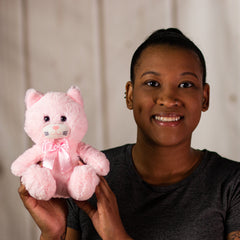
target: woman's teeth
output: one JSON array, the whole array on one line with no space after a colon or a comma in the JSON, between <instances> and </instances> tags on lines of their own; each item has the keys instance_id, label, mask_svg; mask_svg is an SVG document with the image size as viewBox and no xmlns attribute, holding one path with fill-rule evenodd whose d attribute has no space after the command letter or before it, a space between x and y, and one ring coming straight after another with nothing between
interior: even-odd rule
<instances>
[{"instance_id":1,"label":"woman's teeth","mask_svg":"<svg viewBox=\"0 0 240 240\"><path fill-rule=\"evenodd\" d=\"M158 121L165 122L175 122L180 120L182 118L180 116L170 117L157 116L153 117Z\"/></svg>"}]
</instances>

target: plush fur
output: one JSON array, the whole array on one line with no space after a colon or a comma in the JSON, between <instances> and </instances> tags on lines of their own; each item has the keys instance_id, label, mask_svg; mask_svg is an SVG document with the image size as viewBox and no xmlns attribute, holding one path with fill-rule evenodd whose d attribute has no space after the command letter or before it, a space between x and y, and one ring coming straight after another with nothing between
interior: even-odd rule
<instances>
[{"instance_id":1,"label":"plush fur","mask_svg":"<svg viewBox=\"0 0 240 240\"><path fill-rule=\"evenodd\" d=\"M86 200L92 196L99 181L99 176L104 176L108 174L109 170L109 163L104 154L90 146L82 142L82 140L87 131L88 124L83 105L83 101L78 87L71 87L67 93L57 92L51 92L44 94L40 93L33 89L29 89L26 93L25 100L26 107L25 120L25 131L35 144L33 147L27 150L13 162L11 169L13 174L20 177L22 182L32 197L41 200L46 200L57 197L66 198L71 197L77 200Z\"/></svg>"}]
</instances>

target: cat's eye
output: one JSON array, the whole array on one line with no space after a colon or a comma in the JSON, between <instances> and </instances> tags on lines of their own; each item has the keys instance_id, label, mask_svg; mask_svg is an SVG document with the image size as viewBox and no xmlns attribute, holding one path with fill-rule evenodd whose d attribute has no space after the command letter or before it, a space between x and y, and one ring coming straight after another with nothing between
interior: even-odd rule
<instances>
[{"instance_id":1,"label":"cat's eye","mask_svg":"<svg viewBox=\"0 0 240 240\"><path fill-rule=\"evenodd\" d=\"M44 121L46 122L50 121L50 117L48 116L44 116Z\"/></svg>"},{"instance_id":2,"label":"cat's eye","mask_svg":"<svg viewBox=\"0 0 240 240\"><path fill-rule=\"evenodd\" d=\"M61 116L61 121L64 122L68 119L67 118L66 116Z\"/></svg>"}]
</instances>

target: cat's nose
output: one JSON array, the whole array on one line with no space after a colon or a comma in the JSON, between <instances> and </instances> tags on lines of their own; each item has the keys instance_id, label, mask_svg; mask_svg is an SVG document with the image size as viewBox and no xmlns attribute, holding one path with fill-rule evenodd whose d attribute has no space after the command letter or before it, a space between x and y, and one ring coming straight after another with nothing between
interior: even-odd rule
<instances>
[{"instance_id":1,"label":"cat's nose","mask_svg":"<svg viewBox=\"0 0 240 240\"><path fill-rule=\"evenodd\" d=\"M54 130L58 130L59 128L60 127L56 125L54 126L53 127Z\"/></svg>"}]
</instances>

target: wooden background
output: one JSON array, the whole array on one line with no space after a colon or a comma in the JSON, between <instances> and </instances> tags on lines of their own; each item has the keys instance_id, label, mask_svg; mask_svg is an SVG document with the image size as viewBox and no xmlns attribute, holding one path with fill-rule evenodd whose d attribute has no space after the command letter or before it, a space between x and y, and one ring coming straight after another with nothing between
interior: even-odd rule
<instances>
[{"instance_id":1,"label":"wooden background","mask_svg":"<svg viewBox=\"0 0 240 240\"><path fill-rule=\"evenodd\" d=\"M131 111L126 110L124 98L124 90L125 84L129 79L129 69L131 57L135 49L150 33L159 28L178 27L201 48L206 58L207 66L207 79L211 87L211 103L209 111L203 114L203 118L193 138L193 146L200 148L207 148L235 160L240 160L239 142L240 130L239 96L240 88L240 0L97 0L0 0L0 132L1 136L0 147L0 226L1 240L29 240L38 239L39 232L19 199L17 192L19 180L10 173L10 165L21 153L31 145L23 130L25 105L24 98L26 89L33 88L43 92L52 91L66 91L72 85L79 86L85 101L85 107L89 123L89 130L84 141L100 149L111 147L135 141L136 130Z\"/></svg>"}]
</instances>

